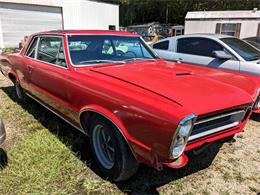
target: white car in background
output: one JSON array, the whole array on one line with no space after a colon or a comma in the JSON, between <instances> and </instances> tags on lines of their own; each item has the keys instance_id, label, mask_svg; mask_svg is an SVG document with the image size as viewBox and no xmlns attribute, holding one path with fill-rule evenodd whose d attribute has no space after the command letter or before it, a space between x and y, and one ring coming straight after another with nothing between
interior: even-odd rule
<instances>
[{"instance_id":1,"label":"white car in background","mask_svg":"<svg viewBox=\"0 0 260 195\"><path fill-rule=\"evenodd\" d=\"M206 66L214 68L219 68L226 69L243 73L260 76L260 50L252 46L244 41L237 38L225 35L211 34L192 34L188 35L182 35L174 37L167 38L159 41L156 43L150 45L157 53L160 57L169 60Z\"/></svg>"}]
</instances>

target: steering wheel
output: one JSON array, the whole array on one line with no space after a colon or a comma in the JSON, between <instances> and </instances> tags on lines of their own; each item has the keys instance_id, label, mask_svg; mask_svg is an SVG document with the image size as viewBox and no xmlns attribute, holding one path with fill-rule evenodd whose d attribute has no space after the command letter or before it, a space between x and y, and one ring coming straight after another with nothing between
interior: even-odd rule
<instances>
[{"instance_id":1,"label":"steering wheel","mask_svg":"<svg viewBox=\"0 0 260 195\"><path fill-rule=\"evenodd\" d=\"M120 50L116 50L116 54L119 56L123 56L125 53L124 52Z\"/></svg>"},{"instance_id":2,"label":"steering wheel","mask_svg":"<svg viewBox=\"0 0 260 195\"><path fill-rule=\"evenodd\" d=\"M136 52L130 51L128 51L123 55L128 57L132 57L136 58L138 56L134 53Z\"/></svg>"}]
</instances>

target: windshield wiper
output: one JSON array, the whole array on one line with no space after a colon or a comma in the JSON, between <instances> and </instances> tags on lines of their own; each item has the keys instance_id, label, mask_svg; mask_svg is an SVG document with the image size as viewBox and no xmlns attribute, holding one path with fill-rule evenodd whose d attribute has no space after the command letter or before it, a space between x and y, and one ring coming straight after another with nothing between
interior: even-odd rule
<instances>
[{"instance_id":1,"label":"windshield wiper","mask_svg":"<svg viewBox=\"0 0 260 195\"><path fill-rule=\"evenodd\" d=\"M120 61L106 60L90 60L86 61L82 61L78 63L81 64L87 64L85 63L89 64L102 63L126 63L124 61Z\"/></svg>"},{"instance_id":2,"label":"windshield wiper","mask_svg":"<svg viewBox=\"0 0 260 195\"><path fill-rule=\"evenodd\" d=\"M133 58L124 60L126 62L130 62L140 60L150 60L154 61L156 59L142 58Z\"/></svg>"}]
</instances>

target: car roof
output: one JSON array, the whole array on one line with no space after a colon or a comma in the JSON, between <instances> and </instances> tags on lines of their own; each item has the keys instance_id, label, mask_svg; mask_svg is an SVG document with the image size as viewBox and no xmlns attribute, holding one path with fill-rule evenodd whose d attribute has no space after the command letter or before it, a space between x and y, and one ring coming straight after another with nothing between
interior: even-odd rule
<instances>
[{"instance_id":1,"label":"car roof","mask_svg":"<svg viewBox=\"0 0 260 195\"><path fill-rule=\"evenodd\" d=\"M218 40L216 39L226 38L233 37L231 36L221 34L217 34L203 33L193 33L195 34L190 34L182 35L171 37L157 41L159 42L171 39L187 38L191 38L195 37L200 38L198 37L213 39Z\"/></svg>"},{"instance_id":2,"label":"car roof","mask_svg":"<svg viewBox=\"0 0 260 195\"><path fill-rule=\"evenodd\" d=\"M122 31L103 30L102 30L55 30L51 31L48 31L36 33L34 35L50 34L53 35L65 35L78 34L95 35L112 35L133 36L140 36L140 35L133 33Z\"/></svg>"}]
</instances>

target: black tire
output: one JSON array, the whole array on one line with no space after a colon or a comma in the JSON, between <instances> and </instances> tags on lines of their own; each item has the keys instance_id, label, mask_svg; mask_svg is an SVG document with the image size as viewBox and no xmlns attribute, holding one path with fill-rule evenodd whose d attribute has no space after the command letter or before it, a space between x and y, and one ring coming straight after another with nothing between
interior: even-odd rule
<instances>
[{"instance_id":1,"label":"black tire","mask_svg":"<svg viewBox=\"0 0 260 195\"><path fill-rule=\"evenodd\" d=\"M14 84L15 86L16 97L18 98L19 102L23 103L27 103L28 99L28 98L24 92L24 91L19 82L20 81L15 80Z\"/></svg>"},{"instance_id":2,"label":"black tire","mask_svg":"<svg viewBox=\"0 0 260 195\"><path fill-rule=\"evenodd\" d=\"M132 152L126 142L117 128L112 124L108 120L101 117L96 117L91 121L90 128L90 143L92 151L93 152L95 161L97 165L106 179L114 181L122 181L128 179L135 174L138 168L138 163L134 156L133 156ZM104 165L106 161L101 160L100 153L97 146L102 144L97 143L96 129L101 126L104 127L100 131L104 132L109 137L110 143L109 145L113 147L114 151L112 155L113 163L109 167ZM104 145L101 150L105 151Z\"/></svg>"},{"instance_id":3,"label":"black tire","mask_svg":"<svg viewBox=\"0 0 260 195\"><path fill-rule=\"evenodd\" d=\"M226 142L230 144L235 143L233 142L237 142L236 141L235 137L234 139L235 135L234 135L224 138L220 141L224 142L222 143Z\"/></svg>"}]
</instances>

